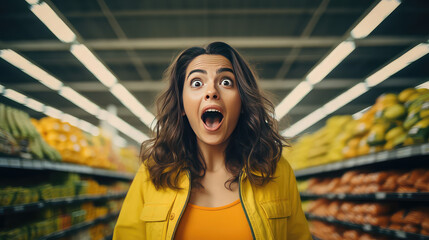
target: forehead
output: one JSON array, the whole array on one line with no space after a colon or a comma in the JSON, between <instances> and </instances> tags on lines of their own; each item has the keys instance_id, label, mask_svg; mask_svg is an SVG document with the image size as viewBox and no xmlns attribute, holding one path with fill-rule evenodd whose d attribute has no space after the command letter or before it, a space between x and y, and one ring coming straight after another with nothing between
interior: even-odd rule
<instances>
[{"instance_id":1,"label":"forehead","mask_svg":"<svg viewBox=\"0 0 429 240\"><path fill-rule=\"evenodd\" d=\"M197 57L191 61L186 70L187 73L195 69L208 69L212 68L216 69L221 68L231 68L232 70L232 65L230 61L228 59L221 55L211 55L205 54Z\"/></svg>"}]
</instances>

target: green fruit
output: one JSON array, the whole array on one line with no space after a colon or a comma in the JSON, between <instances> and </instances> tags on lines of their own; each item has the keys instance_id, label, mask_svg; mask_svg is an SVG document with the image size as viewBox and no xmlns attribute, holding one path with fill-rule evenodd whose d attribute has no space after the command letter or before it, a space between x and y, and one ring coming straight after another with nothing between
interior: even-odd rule
<instances>
[{"instance_id":1,"label":"green fruit","mask_svg":"<svg viewBox=\"0 0 429 240\"><path fill-rule=\"evenodd\" d=\"M30 138L30 142L29 145L31 154L37 159L43 159L44 156L43 153L42 147L40 142L38 138L37 137L35 138Z\"/></svg>"},{"instance_id":2,"label":"green fruit","mask_svg":"<svg viewBox=\"0 0 429 240\"><path fill-rule=\"evenodd\" d=\"M404 125L403 125L405 129L409 129L420 120L419 111L410 111L408 115L404 122Z\"/></svg>"},{"instance_id":3,"label":"green fruit","mask_svg":"<svg viewBox=\"0 0 429 240\"><path fill-rule=\"evenodd\" d=\"M383 115L384 117L390 120L396 120L405 117L406 111L405 107L401 104L396 104L389 107L384 110Z\"/></svg>"},{"instance_id":4,"label":"green fruit","mask_svg":"<svg viewBox=\"0 0 429 240\"><path fill-rule=\"evenodd\" d=\"M20 111L16 109L12 109L12 116L18 130L20 134L19 138L26 139L29 137L29 133L24 125L25 125L24 120L20 114L21 111Z\"/></svg>"},{"instance_id":5,"label":"green fruit","mask_svg":"<svg viewBox=\"0 0 429 240\"><path fill-rule=\"evenodd\" d=\"M10 132L7 124L6 111L6 107L5 105L0 103L0 128L6 131Z\"/></svg>"},{"instance_id":6,"label":"green fruit","mask_svg":"<svg viewBox=\"0 0 429 240\"><path fill-rule=\"evenodd\" d=\"M17 128L16 124L14 120L12 110L13 112L13 108L9 107L6 107L6 115L7 123L9 127L10 132L14 138L19 138L20 134Z\"/></svg>"},{"instance_id":7,"label":"green fruit","mask_svg":"<svg viewBox=\"0 0 429 240\"><path fill-rule=\"evenodd\" d=\"M405 133L405 131L402 126L399 126L395 127L391 129L387 132L385 137L386 141L389 141L395 138L404 133Z\"/></svg>"}]
</instances>

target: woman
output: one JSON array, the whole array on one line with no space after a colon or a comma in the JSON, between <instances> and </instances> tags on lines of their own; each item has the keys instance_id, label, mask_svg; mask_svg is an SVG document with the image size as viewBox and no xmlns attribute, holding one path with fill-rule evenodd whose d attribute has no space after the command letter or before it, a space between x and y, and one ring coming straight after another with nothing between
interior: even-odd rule
<instances>
[{"instance_id":1,"label":"woman","mask_svg":"<svg viewBox=\"0 0 429 240\"><path fill-rule=\"evenodd\" d=\"M168 70L166 76L169 81L169 89L157 100L158 114L154 138L143 143L141 157L143 162L128 192L116 225L113 238L117 240L144 239L290 239L298 240L311 239L306 219L303 213L294 175L290 165L281 157L282 149L286 143L285 139L278 133L277 124L274 118L272 103L262 96L254 75L247 64L235 49L222 42L213 42L205 48L196 47L187 49L178 56Z\"/></svg>"}]
</instances>

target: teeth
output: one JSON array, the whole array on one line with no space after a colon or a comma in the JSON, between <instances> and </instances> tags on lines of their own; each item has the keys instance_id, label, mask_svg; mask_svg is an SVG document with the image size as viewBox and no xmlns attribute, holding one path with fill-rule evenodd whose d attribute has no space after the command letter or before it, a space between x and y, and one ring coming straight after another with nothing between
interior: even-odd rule
<instances>
[{"instance_id":1,"label":"teeth","mask_svg":"<svg viewBox=\"0 0 429 240\"><path fill-rule=\"evenodd\" d=\"M219 113L221 112L215 109L208 109L204 112L219 112Z\"/></svg>"}]
</instances>

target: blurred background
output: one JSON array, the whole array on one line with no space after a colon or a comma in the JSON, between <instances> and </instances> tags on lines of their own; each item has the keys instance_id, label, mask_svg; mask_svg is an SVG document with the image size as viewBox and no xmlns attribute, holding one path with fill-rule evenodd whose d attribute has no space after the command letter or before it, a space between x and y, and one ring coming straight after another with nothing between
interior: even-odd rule
<instances>
[{"instance_id":1,"label":"blurred background","mask_svg":"<svg viewBox=\"0 0 429 240\"><path fill-rule=\"evenodd\" d=\"M284 154L294 168L306 213L315 239L429 239L429 175L427 159L429 154L429 29L429 2L424 0L382 0L248 1L187 1L83 0L70 1L50 0L5 0L0 9L0 102L0 239L109 239L122 201L139 164L138 155L141 142L150 137L156 116L154 100L166 87L162 74L180 51L193 46L204 46L213 41L224 41L238 50L257 72L260 84L274 104L281 133L292 140L292 148L285 149Z\"/></svg>"}]
</instances>

